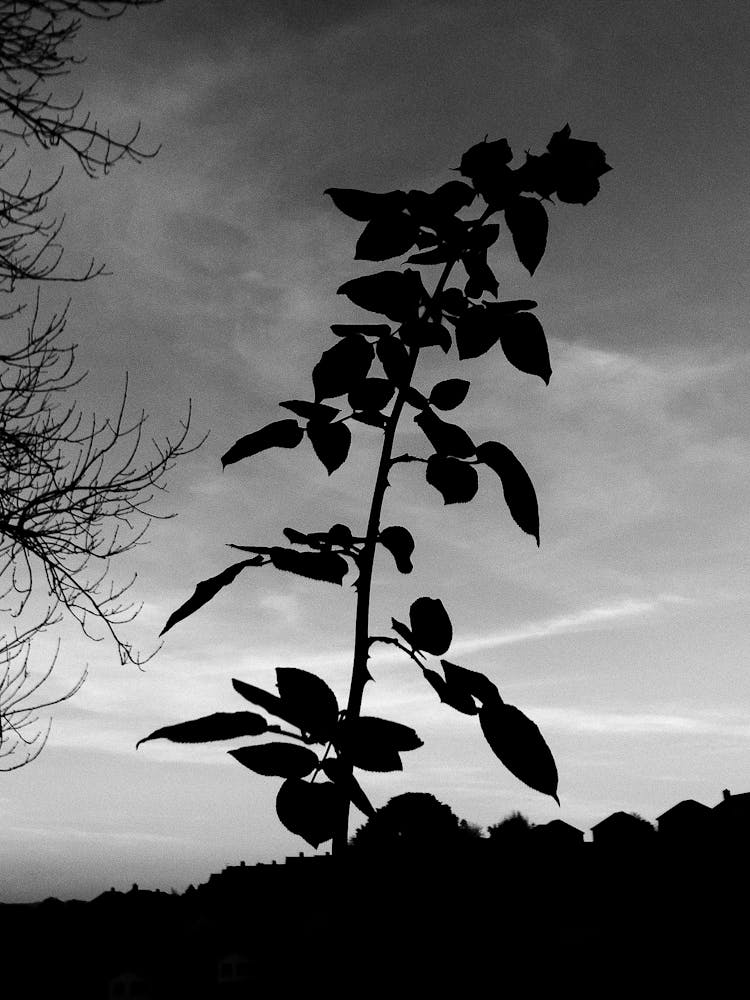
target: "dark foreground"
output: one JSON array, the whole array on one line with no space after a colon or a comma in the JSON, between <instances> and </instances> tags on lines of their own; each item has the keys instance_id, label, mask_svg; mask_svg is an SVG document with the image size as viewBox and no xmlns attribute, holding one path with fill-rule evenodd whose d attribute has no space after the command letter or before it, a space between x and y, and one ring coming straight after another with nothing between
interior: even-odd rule
<instances>
[{"instance_id":1,"label":"dark foreground","mask_svg":"<svg viewBox=\"0 0 750 1000\"><path fill-rule=\"evenodd\" d=\"M232 884L208 886L182 896L148 892L106 893L89 903L50 900L36 906L0 906L4 989L9 997L141 998L202 998L318 993L344 997L386 992L392 996L477 993L508 997L566 987L575 996L653 995L677 990L722 996L724 978L745 965L750 921L748 902L748 859L743 847L714 858L654 851L610 857L587 846L582 850L543 855L520 851L489 863L480 853L447 863L443 857L408 857L342 866L326 858L289 866L247 868Z\"/></svg>"}]
</instances>

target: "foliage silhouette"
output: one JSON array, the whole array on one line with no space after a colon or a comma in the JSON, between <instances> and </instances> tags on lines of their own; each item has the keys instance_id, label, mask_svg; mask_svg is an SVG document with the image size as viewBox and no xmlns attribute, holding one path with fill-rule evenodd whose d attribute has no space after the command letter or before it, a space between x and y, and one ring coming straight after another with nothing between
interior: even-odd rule
<instances>
[{"instance_id":1,"label":"foliage silhouette","mask_svg":"<svg viewBox=\"0 0 750 1000\"><path fill-rule=\"evenodd\" d=\"M426 657L448 654L454 633L451 618L440 597L418 597L410 606L408 623L392 618L393 637L370 634L369 611L374 558L379 544L389 552L401 573L413 570L414 539L404 526L381 527L382 508L392 469L399 463L424 463L426 479L448 504L469 502L477 493L485 466L498 477L511 519L539 544L539 511L531 477L509 447L498 441L475 442L463 427L437 413L457 410L471 389L468 379L450 379L436 383L426 395L411 384L421 352L436 348L446 353L455 345L460 360L484 356L498 341L510 365L549 383L551 368L546 338L532 300L497 301L499 285L486 256L505 226L522 265L533 274L548 244L547 202L587 203L599 191L599 178L610 169L596 143L573 139L568 124L550 138L546 152L512 168L513 153L505 139L479 142L462 155L456 178L429 192L416 190L378 193L338 188L326 191L339 211L365 225L356 244L355 260L383 261L409 254L402 270L387 269L348 280L337 291L352 303L389 322L333 325L336 342L324 352L312 371L313 399L280 403L298 417L274 422L239 439L222 457L223 466L273 447L296 447L306 436L329 475L346 461L351 440L349 422L364 422L382 431L382 446L363 537L341 523L324 532L283 531L290 544L305 549L233 545L254 556L198 584L194 594L169 617L163 632L202 607L246 568L268 565L340 586L350 570L356 571L357 602L352 672L347 704L337 715L302 720L279 679L279 696L234 680L237 692L299 729L282 735L325 749L310 778L287 777L276 805L280 822L315 846L332 836L335 855L346 849L350 800L360 808L367 800L353 775L353 768L381 771L402 769L401 753L418 748L422 741L410 729L360 716L363 693L370 676L366 662L375 643L395 644L417 667L445 705L476 718L492 751L519 780L558 801L556 763L538 727L516 707L505 704L495 684L485 675L442 659L443 674L429 666ZM393 455L399 419L408 406L427 446L427 455ZM441 267L431 293L422 281L421 267ZM460 264L466 276L458 287L447 287L454 268ZM331 706L336 699L331 691L323 700ZM465 214L483 200L473 217Z\"/></svg>"},{"instance_id":2,"label":"foliage silhouette","mask_svg":"<svg viewBox=\"0 0 750 1000\"><path fill-rule=\"evenodd\" d=\"M12 770L32 761L43 750L49 731L38 730L36 714L72 696L84 681L87 671L67 693L50 699L39 693L57 663L57 652L36 679L28 669L33 640L66 617L73 618L88 638L113 642L122 663L142 664L148 657L137 653L120 630L140 609L126 596L135 578L118 582L112 575L112 562L138 545L155 514L152 502L177 458L193 449L186 445L191 411L174 438L153 442L155 453L144 457L146 415L127 418L127 376L119 408L110 419L81 412L73 395L86 375L76 373L75 346L63 343L70 303L44 321L41 317L40 290L46 283L87 281L105 273L104 266L93 261L80 272L62 271L62 218L48 215L50 199L61 181L63 166L51 183L35 188L29 167L19 165L15 157L30 147L69 156L91 178L105 175L121 160L140 163L156 154L137 145L139 129L120 139L80 107L82 96L70 102L56 97L57 82L83 60L69 51L84 19L113 20L129 8L143 7L160 0L30 0L30 3L0 2L0 295L16 296L23 287L34 289L25 302L14 298L0 313L0 323L26 322L16 347L7 337L0 352L0 599L11 622L0 633L0 770Z\"/></svg>"},{"instance_id":3,"label":"foliage silhouette","mask_svg":"<svg viewBox=\"0 0 750 1000\"><path fill-rule=\"evenodd\" d=\"M529 841L529 835L534 826L521 812L515 811L498 823L487 827L488 839L492 847L507 848L512 849L526 845Z\"/></svg>"},{"instance_id":4,"label":"foliage silhouette","mask_svg":"<svg viewBox=\"0 0 750 1000\"><path fill-rule=\"evenodd\" d=\"M468 826L462 827L461 822L448 805L439 801L433 794L412 792L393 797L361 826L350 839L350 846L360 854L375 856L406 852L420 855L444 850L452 846L456 847L465 840L472 838L475 834Z\"/></svg>"}]
</instances>

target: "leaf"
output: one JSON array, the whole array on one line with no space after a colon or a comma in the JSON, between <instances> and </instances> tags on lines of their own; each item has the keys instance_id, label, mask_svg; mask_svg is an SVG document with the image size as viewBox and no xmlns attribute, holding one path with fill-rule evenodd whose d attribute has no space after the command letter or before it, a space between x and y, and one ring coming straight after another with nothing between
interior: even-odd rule
<instances>
[{"instance_id":1,"label":"leaf","mask_svg":"<svg viewBox=\"0 0 750 1000\"><path fill-rule=\"evenodd\" d=\"M285 780L278 792L276 800L276 812L281 823L291 832L301 837L314 848L333 837L339 817L342 799L342 794L333 782L320 782L310 783L298 778L290 778Z\"/></svg>"},{"instance_id":2,"label":"leaf","mask_svg":"<svg viewBox=\"0 0 750 1000\"><path fill-rule=\"evenodd\" d=\"M279 547L272 547L269 553L273 566L277 569L294 573L312 579L341 585L349 567L344 557L338 554L329 552L300 552Z\"/></svg>"},{"instance_id":3,"label":"leaf","mask_svg":"<svg viewBox=\"0 0 750 1000\"><path fill-rule=\"evenodd\" d=\"M453 215L464 207L469 207L476 197L475 191L467 183L457 180L453 180L445 183L439 187L432 193L431 198L446 214Z\"/></svg>"},{"instance_id":4,"label":"leaf","mask_svg":"<svg viewBox=\"0 0 750 1000\"><path fill-rule=\"evenodd\" d=\"M274 742L252 746L248 746L228 751L240 764L257 773L266 776L277 776L287 778L302 778L308 775L318 766L319 760L317 755L308 748L288 743Z\"/></svg>"},{"instance_id":5,"label":"leaf","mask_svg":"<svg viewBox=\"0 0 750 1000\"><path fill-rule=\"evenodd\" d=\"M405 402L418 410L424 410L429 408L429 400L418 390L412 386L408 386L404 391L404 396Z\"/></svg>"},{"instance_id":6,"label":"leaf","mask_svg":"<svg viewBox=\"0 0 750 1000\"><path fill-rule=\"evenodd\" d=\"M540 545L538 503L533 485L523 466L507 447L497 442L487 442L477 447L476 451L478 460L492 469L500 478L505 500L512 517L521 529L535 538Z\"/></svg>"},{"instance_id":7,"label":"leaf","mask_svg":"<svg viewBox=\"0 0 750 1000\"><path fill-rule=\"evenodd\" d=\"M470 382L462 379L449 379L440 382L435 385L429 395L429 403L441 410L450 410L460 405L466 397L470 386Z\"/></svg>"},{"instance_id":8,"label":"leaf","mask_svg":"<svg viewBox=\"0 0 750 1000\"><path fill-rule=\"evenodd\" d=\"M452 316L458 316L463 314L469 308L470 304L461 290L457 288L447 288L440 295L437 303L441 311Z\"/></svg>"},{"instance_id":9,"label":"leaf","mask_svg":"<svg viewBox=\"0 0 750 1000\"><path fill-rule=\"evenodd\" d=\"M385 215L378 215L370 220L357 241L354 260L381 261L403 255L415 244L419 228L413 219L401 212Z\"/></svg>"},{"instance_id":10,"label":"leaf","mask_svg":"<svg viewBox=\"0 0 750 1000\"><path fill-rule=\"evenodd\" d=\"M453 633L451 621L441 601L427 597L421 597L412 603L410 610L410 622L414 645L419 649L437 656L441 655L448 650L452 641Z\"/></svg>"},{"instance_id":11,"label":"leaf","mask_svg":"<svg viewBox=\"0 0 750 1000\"><path fill-rule=\"evenodd\" d=\"M346 393L367 375L375 354L373 346L361 337L348 337L341 340L325 351L313 369L312 378L317 401Z\"/></svg>"},{"instance_id":12,"label":"leaf","mask_svg":"<svg viewBox=\"0 0 750 1000\"><path fill-rule=\"evenodd\" d=\"M485 250L481 252L472 252L464 254L461 259L469 279L464 287L465 295L473 299L481 298L485 290L496 297L498 292L499 285L494 273L487 263Z\"/></svg>"},{"instance_id":13,"label":"leaf","mask_svg":"<svg viewBox=\"0 0 750 1000\"><path fill-rule=\"evenodd\" d=\"M409 190L406 197L406 208L412 218L420 224L434 230L446 217L445 209L434 199L433 195L421 190Z\"/></svg>"},{"instance_id":14,"label":"leaf","mask_svg":"<svg viewBox=\"0 0 750 1000\"><path fill-rule=\"evenodd\" d=\"M316 421L311 421L307 427L307 433L316 455L324 465L330 475L345 462L349 452L351 441L351 432L348 426L343 422L329 423L323 423Z\"/></svg>"},{"instance_id":15,"label":"leaf","mask_svg":"<svg viewBox=\"0 0 750 1000\"><path fill-rule=\"evenodd\" d=\"M414 421L423 431L431 444L439 454L463 458L469 457L475 453L475 447L466 431L458 426L444 421L433 412L426 409L415 416Z\"/></svg>"},{"instance_id":16,"label":"leaf","mask_svg":"<svg viewBox=\"0 0 750 1000\"><path fill-rule=\"evenodd\" d=\"M387 423L387 418L383 415L377 412L372 412L358 411L353 414L351 418L352 419L362 423L383 429Z\"/></svg>"},{"instance_id":17,"label":"leaf","mask_svg":"<svg viewBox=\"0 0 750 1000\"><path fill-rule=\"evenodd\" d=\"M473 146L463 155L459 169L462 175L470 178L475 188L493 209L500 209L515 194L518 183L513 171L508 167L513 154L505 138L490 142L484 141Z\"/></svg>"},{"instance_id":18,"label":"leaf","mask_svg":"<svg viewBox=\"0 0 750 1000\"><path fill-rule=\"evenodd\" d=\"M377 356L387 377L398 386L408 381L412 371L412 362L404 345L395 337L381 339L377 344L376 349Z\"/></svg>"},{"instance_id":19,"label":"leaf","mask_svg":"<svg viewBox=\"0 0 750 1000\"><path fill-rule=\"evenodd\" d=\"M543 328L535 315L527 312L520 312L506 319L500 335L500 342L504 353L509 362L522 372L537 375L548 385L552 373L547 343ZM489 304L487 308L490 315L494 304Z\"/></svg>"},{"instance_id":20,"label":"leaf","mask_svg":"<svg viewBox=\"0 0 750 1000\"><path fill-rule=\"evenodd\" d=\"M390 526L385 528L380 532L378 540L392 554L398 570L402 573L407 574L413 570L411 557L415 547L415 542L410 532L403 526Z\"/></svg>"},{"instance_id":21,"label":"leaf","mask_svg":"<svg viewBox=\"0 0 750 1000\"><path fill-rule=\"evenodd\" d=\"M434 248L429 249L410 255L407 259L407 263L413 263L427 265L432 265L442 263L447 263L455 254L447 244L442 244Z\"/></svg>"},{"instance_id":22,"label":"leaf","mask_svg":"<svg viewBox=\"0 0 750 1000\"><path fill-rule=\"evenodd\" d=\"M508 300L494 303L489 303L485 306L490 314L494 317L505 317L519 312L536 308L538 303L533 300Z\"/></svg>"},{"instance_id":23,"label":"leaf","mask_svg":"<svg viewBox=\"0 0 750 1000\"><path fill-rule=\"evenodd\" d=\"M473 715L477 714L478 710L473 698L460 690L451 689L441 675L436 671L423 667L423 673L425 677L438 694L440 701L464 714Z\"/></svg>"},{"instance_id":24,"label":"leaf","mask_svg":"<svg viewBox=\"0 0 750 1000\"><path fill-rule=\"evenodd\" d=\"M515 171L519 186L519 190L536 194L547 199L555 192L557 181L555 166L552 155L548 152L539 156L535 156L527 152L525 163Z\"/></svg>"},{"instance_id":25,"label":"leaf","mask_svg":"<svg viewBox=\"0 0 750 1000\"><path fill-rule=\"evenodd\" d=\"M418 248L423 249L437 245L439 242L439 238L436 233L432 232L427 229L420 228L417 239L416 244Z\"/></svg>"},{"instance_id":26,"label":"leaf","mask_svg":"<svg viewBox=\"0 0 750 1000\"><path fill-rule=\"evenodd\" d=\"M406 193L401 191L395 191L384 193L373 193L350 189L328 188L324 193L329 195L338 209L346 215L359 221L367 221L386 212L398 211L406 205Z\"/></svg>"},{"instance_id":27,"label":"leaf","mask_svg":"<svg viewBox=\"0 0 750 1000\"><path fill-rule=\"evenodd\" d=\"M492 681L479 671L473 671L443 659L441 663L448 688L476 698L485 705L501 699L497 687Z\"/></svg>"},{"instance_id":28,"label":"leaf","mask_svg":"<svg viewBox=\"0 0 750 1000\"><path fill-rule=\"evenodd\" d=\"M449 222L455 222L454 215L463 208L469 206L476 196L474 190L464 182L456 180L447 182L431 193L413 189L407 193L407 210L421 225L442 230Z\"/></svg>"},{"instance_id":29,"label":"leaf","mask_svg":"<svg viewBox=\"0 0 750 1000\"><path fill-rule=\"evenodd\" d=\"M262 708L267 712L296 726L297 724L294 718L290 717L287 709L278 695L240 680L233 678L232 685L237 693L250 702Z\"/></svg>"},{"instance_id":30,"label":"leaf","mask_svg":"<svg viewBox=\"0 0 750 1000\"><path fill-rule=\"evenodd\" d=\"M471 501L477 493L478 487L478 477L474 466L452 457L435 454L428 459L426 467L426 481L441 493L445 505L456 503L465 503Z\"/></svg>"},{"instance_id":31,"label":"leaf","mask_svg":"<svg viewBox=\"0 0 750 1000\"><path fill-rule=\"evenodd\" d=\"M483 141L474 145L463 154L459 168L461 175L473 178L482 173L490 173L511 162L513 154L506 138L487 142L486 136Z\"/></svg>"},{"instance_id":32,"label":"leaf","mask_svg":"<svg viewBox=\"0 0 750 1000\"><path fill-rule=\"evenodd\" d=\"M425 292L418 272L408 269L404 271L384 271L353 279L340 286L337 293L345 295L355 304L369 311L384 314L390 319L399 322L415 318Z\"/></svg>"},{"instance_id":33,"label":"leaf","mask_svg":"<svg viewBox=\"0 0 750 1000\"><path fill-rule=\"evenodd\" d=\"M440 346L446 354L450 349L452 342L450 332L440 324L422 319L418 319L403 324L399 331L399 336L403 343L409 346L420 348L432 346Z\"/></svg>"},{"instance_id":34,"label":"leaf","mask_svg":"<svg viewBox=\"0 0 750 1000\"><path fill-rule=\"evenodd\" d=\"M136 743L136 750L142 743L156 739L164 739L180 743L199 743L233 739L238 737L259 735L267 730L267 721L261 716L255 713L244 711L230 713L220 712L196 719L160 728Z\"/></svg>"},{"instance_id":35,"label":"leaf","mask_svg":"<svg viewBox=\"0 0 750 1000\"><path fill-rule=\"evenodd\" d=\"M333 545L338 545L346 547L350 546L353 542L353 537L351 529L346 525L339 523L335 523L329 530L327 534L328 542Z\"/></svg>"},{"instance_id":36,"label":"leaf","mask_svg":"<svg viewBox=\"0 0 750 1000\"><path fill-rule=\"evenodd\" d=\"M304 435L302 429L296 421L291 419L285 419L272 423L257 431L240 438L221 458L222 468L272 447L294 448L300 443Z\"/></svg>"},{"instance_id":37,"label":"leaf","mask_svg":"<svg viewBox=\"0 0 750 1000\"><path fill-rule=\"evenodd\" d=\"M522 310L535 307L536 303L531 300L514 300L506 302L490 303L471 306L456 322L455 336L459 359L475 358L484 354L505 334L506 330L512 330L518 314Z\"/></svg>"},{"instance_id":38,"label":"leaf","mask_svg":"<svg viewBox=\"0 0 750 1000\"><path fill-rule=\"evenodd\" d=\"M383 773L403 770L403 764L399 752L391 748L385 747L369 746L362 744L357 747L355 752L352 756L353 765L363 770Z\"/></svg>"},{"instance_id":39,"label":"leaf","mask_svg":"<svg viewBox=\"0 0 750 1000\"><path fill-rule=\"evenodd\" d=\"M288 540L293 544L309 545L309 535L298 531L295 529L287 527L288 528L283 529L283 533Z\"/></svg>"},{"instance_id":40,"label":"leaf","mask_svg":"<svg viewBox=\"0 0 750 1000\"><path fill-rule=\"evenodd\" d=\"M407 627L406 625L392 617L392 626L393 630L407 642L413 650L415 647L414 638L411 631Z\"/></svg>"},{"instance_id":41,"label":"leaf","mask_svg":"<svg viewBox=\"0 0 750 1000\"><path fill-rule=\"evenodd\" d=\"M382 378L366 378L350 391L348 398L349 404L353 410L366 410L379 411L388 405L394 394L395 388L390 380Z\"/></svg>"},{"instance_id":42,"label":"leaf","mask_svg":"<svg viewBox=\"0 0 750 1000\"><path fill-rule=\"evenodd\" d=\"M329 758L322 763L322 770L328 778L348 793L350 801L368 818L374 816L376 811L354 775L348 772L342 760Z\"/></svg>"},{"instance_id":43,"label":"leaf","mask_svg":"<svg viewBox=\"0 0 750 1000\"><path fill-rule=\"evenodd\" d=\"M477 251L486 251L491 245L495 243L499 236L500 228L498 224L493 223L470 229L466 236L466 249L473 253Z\"/></svg>"},{"instance_id":44,"label":"leaf","mask_svg":"<svg viewBox=\"0 0 750 1000\"><path fill-rule=\"evenodd\" d=\"M339 711L338 703L334 692L324 680L311 672L295 668L277 668L276 672L279 694L285 710L299 728L321 742L327 742L332 736L337 724Z\"/></svg>"},{"instance_id":45,"label":"leaf","mask_svg":"<svg viewBox=\"0 0 750 1000\"><path fill-rule=\"evenodd\" d=\"M500 331L496 324L492 324L485 306L481 305L474 305L456 322L455 336L459 359L463 360L478 357L484 354L496 343L500 336Z\"/></svg>"},{"instance_id":46,"label":"leaf","mask_svg":"<svg viewBox=\"0 0 750 1000\"><path fill-rule=\"evenodd\" d=\"M421 740L411 728L391 721L373 717L361 716L348 725L344 721L341 725L336 743L339 754L360 769L382 772L402 770L403 766L400 757L400 752L416 749L423 745Z\"/></svg>"},{"instance_id":47,"label":"leaf","mask_svg":"<svg viewBox=\"0 0 750 1000\"><path fill-rule=\"evenodd\" d=\"M362 741L388 747L398 751L409 751L417 749L423 746L423 742L412 728L397 722L376 717L359 716L354 724L355 741Z\"/></svg>"},{"instance_id":48,"label":"leaf","mask_svg":"<svg viewBox=\"0 0 750 1000\"><path fill-rule=\"evenodd\" d=\"M337 408L321 403L311 402L299 400L289 400L279 403L279 405L288 409L304 419L328 422L335 418L341 412Z\"/></svg>"},{"instance_id":49,"label":"leaf","mask_svg":"<svg viewBox=\"0 0 750 1000\"><path fill-rule=\"evenodd\" d=\"M557 803L558 772L553 756L536 724L517 708L498 701L484 704L478 713L482 731L492 751L512 774L531 788L554 798Z\"/></svg>"},{"instance_id":50,"label":"leaf","mask_svg":"<svg viewBox=\"0 0 750 1000\"><path fill-rule=\"evenodd\" d=\"M391 334L391 328L386 324L332 324L331 329L335 335L341 337L353 336L357 335L361 336L386 337Z\"/></svg>"},{"instance_id":51,"label":"leaf","mask_svg":"<svg viewBox=\"0 0 750 1000\"><path fill-rule=\"evenodd\" d=\"M215 596L219 591L232 582L243 569L249 566L258 566L263 564L262 556L255 556L254 558L243 560L229 567L216 576L200 582L196 585L193 595L170 616L159 636L163 635L177 623L192 614L203 606Z\"/></svg>"},{"instance_id":52,"label":"leaf","mask_svg":"<svg viewBox=\"0 0 750 1000\"><path fill-rule=\"evenodd\" d=\"M519 196L507 205L504 212L506 224L511 233L515 249L520 262L532 275L535 271L545 252L549 225L548 215L544 206L539 199Z\"/></svg>"}]
</instances>

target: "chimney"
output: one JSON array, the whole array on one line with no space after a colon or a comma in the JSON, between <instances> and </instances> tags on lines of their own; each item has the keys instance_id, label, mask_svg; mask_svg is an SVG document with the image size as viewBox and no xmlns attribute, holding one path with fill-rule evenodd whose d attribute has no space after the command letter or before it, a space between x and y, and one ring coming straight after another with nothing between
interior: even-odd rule
<instances>
[{"instance_id":1,"label":"chimney","mask_svg":"<svg viewBox=\"0 0 750 1000\"><path fill-rule=\"evenodd\" d=\"M725 788L722 792L723 799L724 801L728 800L731 796L731 794L730 790L726 789Z\"/></svg>"},{"instance_id":2,"label":"chimney","mask_svg":"<svg viewBox=\"0 0 750 1000\"><path fill-rule=\"evenodd\" d=\"M241 860L240 865L241 867L245 867L246 866L246 862L243 860Z\"/></svg>"}]
</instances>

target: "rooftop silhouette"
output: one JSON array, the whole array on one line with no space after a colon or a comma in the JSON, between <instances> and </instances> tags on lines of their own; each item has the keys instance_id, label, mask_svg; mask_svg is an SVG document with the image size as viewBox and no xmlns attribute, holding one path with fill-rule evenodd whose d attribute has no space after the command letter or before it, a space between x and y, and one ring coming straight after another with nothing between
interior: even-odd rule
<instances>
[{"instance_id":1,"label":"rooftop silhouette","mask_svg":"<svg viewBox=\"0 0 750 1000\"><path fill-rule=\"evenodd\" d=\"M725 793L713 807L686 798L657 817L655 825L632 813L617 811L592 826L592 841L584 842L584 832L561 819L534 826L516 812L482 836L431 795L408 795L392 798L355 836L344 862L327 853L290 855L282 863L232 864L182 894L144 889L134 882L125 892L110 887L90 902L49 900L26 906L0 905L0 916L9 954L14 954L11 984L57 990L75 984L77 997L152 998L241 996L250 988L275 988L281 974L288 989L323 978L332 936L349 954L370 962L374 950L386 964L373 972L376 981L398 959L416 975L414 963L447 935L451 949L420 968L421 983L460 982L461 965L469 954L477 970L489 961L498 940L504 941L507 982L524 983L524 962L540 949L564 964L585 945L588 967L600 967L614 950L633 948L655 961L680 947L728 948L741 932L731 903L750 889L744 855L750 823L750 793ZM34 961L41 941L45 942L46 963ZM356 915L350 926L341 920L342 912Z\"/></svg>"}]
</instances>

